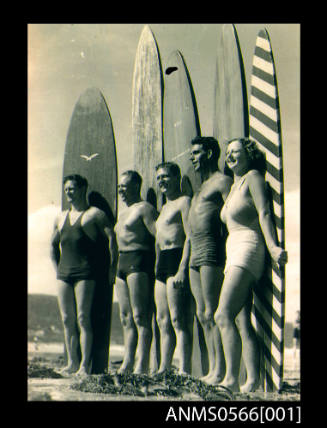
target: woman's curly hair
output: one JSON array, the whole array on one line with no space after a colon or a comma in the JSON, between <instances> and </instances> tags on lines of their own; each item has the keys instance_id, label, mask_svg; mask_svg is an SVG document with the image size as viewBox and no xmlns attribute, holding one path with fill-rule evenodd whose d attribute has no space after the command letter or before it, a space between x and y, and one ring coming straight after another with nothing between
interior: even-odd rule
<instances>
[{"instance_id":1,"label":"woman's curly hair","mask_svg":"<svg viewBox=\"0 0 327 428\"><path fill-rule=\"evenodd\" d=\"M254 170L252 169L258 170L264 177L266 172L267 167L266 166L266 157L264 152L259 149L255 141L248 138L233 138L227 142L227 146L232 142L239 141L242 145L247 155L249 162L249 170ZM224 174L234 177L232 172L225 162L224 169Z\"/></svg>"}]
</instances>

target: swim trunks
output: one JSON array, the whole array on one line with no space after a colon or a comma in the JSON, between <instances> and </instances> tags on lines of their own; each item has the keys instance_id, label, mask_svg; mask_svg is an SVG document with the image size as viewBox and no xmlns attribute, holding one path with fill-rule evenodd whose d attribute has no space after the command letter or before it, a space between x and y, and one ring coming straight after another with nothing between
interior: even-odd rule
<instances>
[{"instance_id":1,"label":"swim trunks","mask_svg":"<svg viewBox=\"0 0 327 428\"><path fill-rule=\"evenodd\" d=\"M160 250L158 263L156 271L156 279L166 284L167 279L173 276L177 273L182 256L183 252L183 248L175 248L171 249L165 250Z\"/></svg>"},{"instance_id":2,"label":"swim trunks","mask_svg":"<svg viewBox=\"0 0 327 428\"><path fill-rule=\"evenodd\" d=\"M202 266L218 266L223 267L225 262L225 240L223 236L218 234L193 233L190 235L191 249L190 268L197 270Z\"/></svg>"},{"instance_id":3,"label":"swim trunks","mask_svg":"<svg viewBox=\"0 0 327 428\"><path fill-rule=\"evenodd\" d=\"M86 280L95 279L97 272L96 249L96 243L88 237L83 230L81 223L82 213L73 225L71 225L68 212L63 226L60 232L60 247L61 251L57 274L57 279L71 283L81 280Z\"/></svg>"},{"instance_id":4,"label":"swim trunks","mask_svg":"<svg viewBox=\"0 0 327 428\"><path fill-rule=\"evenodd\" d=\"M143 272L147 273L152 282L154 278L155 252L147 250L135 250L133 251L120 251L119 254L117 270L117 277L121 278L122 280L126 281L127 276L132 273Z\"/></svg>"}]
</instances>

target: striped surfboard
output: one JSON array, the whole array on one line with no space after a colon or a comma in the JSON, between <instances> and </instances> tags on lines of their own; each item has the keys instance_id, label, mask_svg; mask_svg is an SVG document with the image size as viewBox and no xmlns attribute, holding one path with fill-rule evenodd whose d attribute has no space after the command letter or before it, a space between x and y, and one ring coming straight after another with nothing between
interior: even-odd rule
<instances>
[{"instance_id":1,"label":"striped surfboard","mask_svg":"<svg viewBox=\"0 0 327 428\"><path fill-rule=\"evenodd\" d=\"M284 191L282 145L279 100L274 60L268 33L264 28L258 34L254 53L251 80L250 115L250 137L256 141L260 149L265 152L267 164L266 178L276 230L279 245L285 248L284 224ZM271 259L267 252L265 272L260 282L254 291L253 319L262 350L261 359L261 376L264 390L268 392L280 390L282 386L283 374L284 343L285 307L285 268L280 269Z\"/></svg>"}]
</instances>

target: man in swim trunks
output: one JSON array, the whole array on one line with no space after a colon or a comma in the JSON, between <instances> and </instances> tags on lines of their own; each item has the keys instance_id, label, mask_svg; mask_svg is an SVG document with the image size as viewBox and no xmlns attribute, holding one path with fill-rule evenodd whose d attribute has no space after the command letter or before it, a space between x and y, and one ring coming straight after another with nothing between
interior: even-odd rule
<instances>
[{"instance_id":1,"label":"man in swim trunks","mask_svg":"<svg viewBox=\"0 0 327 428\"><path fill-rule=\"evenodd\" d=\"M151 321L153 313L153 296L155 253L154 241L155 231L155 224L158 214L152 205L142 200L140 194L142 179L136 171L128 170L121 175L118 187L118 192L122 200L128 207L120 213L115 229L119 251L119 256L115 288L119 302L120 310L120 315L124 333L124 341L125 351L123 361L117 373L121 373L133 370L135 374L147 373L149 366L149 358L152 335Z\"/></svg>"},{"instance_id":2,"label":"man in swim trunks","mask_svg":"<svg viewBox=\"0 0 327 428\"><path fill-rule=\"evenodd\" d=\"M189 243L185 240L186 234L184 227L186 225L191 199L187 196L183 196L180 189L181 174L177 164L169 162L157 165L156 170L158 187L166 199L156 223L156 234L157 260L156 267L155 300L157 311L157 320L160 331L161 355L159 374L171 367L172 360L176 345L179 350L179 373L191 373L192 340L193 328L192 296L190 292L188 275Z\"/></svg>"},{"instance_id":3,"label":"man in swim trunks","mask_svg":"<svg viewBox=\"0 0 327 428\"><path fill-rule=\"evenodd\" d=\"M217 308L220 291L223 279L223 272L225 260L225 245L224 230L219 215L224 200L228 195L232 182L231 178L224 175L218 169L218 162L220 150L217 140L212 137L197 137L191 141L192 146L190 159L196 172L200 174L202 183L199 191L194 194L190 208L188 226L191 249L191 256L189 267L191 289L196 302L196 310L197 316L203 328L208 351L209 367L208 374L201 379L210 384L215 384L222 380L224 376L225 364L219 330L214 320L214 314Z\"/></svg>"},{"instance_id":4,"label":"man in swim trunks","mask_svg":"<svg viewBox=\"0 0 327 428\"><path fill-rule=\"evenodd\" d=\"M115 276L117 257L117 246L113 228L104 212L93 206L89 206L86 197L88 183L86 179L78 175L71 175L64 178L64 191L70 206L69 210L63 212L56 218L51 243L51 258L57 273L58 285L58 301L64 328L64 334L67 353L67 366L61 371L65 374L85 375L90 373L91 365L90 361L93 338L93 333L91 323L91 311L96 281L97 277L107 271L106 267L98 261L102 258L97 256L99 248L104 249L98 244L104 239L108 240L111 263L109 274L109 282L113 284ZM78 345L80 341L81 361L78 356ZM79 334L76 324L79 328Z\"/></svg>"}]
</instances>

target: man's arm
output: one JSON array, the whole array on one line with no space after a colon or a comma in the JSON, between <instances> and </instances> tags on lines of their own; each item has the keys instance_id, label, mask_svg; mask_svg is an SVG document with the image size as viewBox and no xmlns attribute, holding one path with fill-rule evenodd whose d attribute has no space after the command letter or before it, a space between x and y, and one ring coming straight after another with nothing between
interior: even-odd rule
<instances>
[{"instance_id":1,"label":"man's arm","mask_svg":"<svg viewBox=\"0 0 327 428\"><path fill-rule=\"evenodd\" d=\"M142 217L144 224L152 236L155 237L156 233L156 221L159 215L159 214L156 210L151 204L147 203L143 206L142 213Z\"/></svg>"},{"instance_id":2,"label":"man's arm","mask_svg":"<svg viewBox=\"0 0 327 428\"><path fill-rule=\"evenodd\" d=\"M111 225L107 216L104 212L99 210L97 217L97 222L102 234L108 239L108 242L110 254L110 260L111 260L109 272L109 280L110 284L114 284L115 280L118 258L118 247L114 230L112 223Z\"/></svg>"},{"instance_id":3,"label":"man's arm","mask_svg":"<svg viewBox=\"0 0 327 428\"><path fill-rule=\"evenodd\" d=\"M50 253L50 257L56 272L59 263L60 257L60 245L59 247L60 241L60 236L58 226L58 218L57 216L54 223L54 227L53 232L51 238Z\"/></svg>"}]
</instances>

